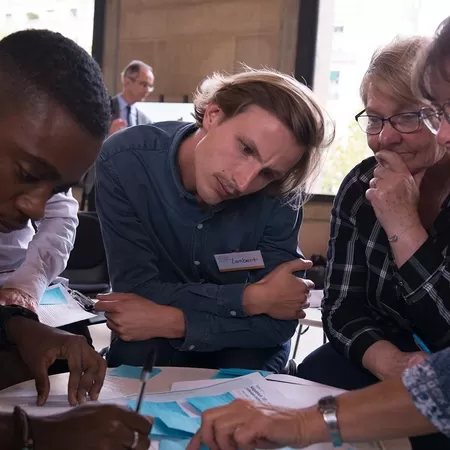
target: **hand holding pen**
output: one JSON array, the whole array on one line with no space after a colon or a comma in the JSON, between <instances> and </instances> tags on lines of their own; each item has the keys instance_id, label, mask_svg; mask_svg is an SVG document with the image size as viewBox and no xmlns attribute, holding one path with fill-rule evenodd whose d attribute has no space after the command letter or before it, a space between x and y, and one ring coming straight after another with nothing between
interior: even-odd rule
<instances>
[{"instance_id":1,"label":"hand holding pen","mask_svg":"<svg viewBox=\"0 0 450 450\"><path fill-rule=\"evenodd\" d=\"M153 345L151 345L147 358L143 367L140 379L141 383L141 387L140 391L136 405L136 412L139 413L141 404L142 402L146 387L146 384L150 377L156 360L156 350Z\"/></svg>"}]
</instances>

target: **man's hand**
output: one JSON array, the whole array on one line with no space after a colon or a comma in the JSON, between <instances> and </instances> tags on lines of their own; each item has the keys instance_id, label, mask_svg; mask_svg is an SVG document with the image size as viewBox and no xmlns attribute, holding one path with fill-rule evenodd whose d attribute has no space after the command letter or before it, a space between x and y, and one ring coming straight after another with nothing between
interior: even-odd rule
<instances>
[{"instance_id":1,"label":"man's hand","mask_svg":"<svg viewBox=\"0 0 450 450\"><path fill-rule=\"evenodd\" d=\"M36 313L39 301L19 289L5 288L0 290L0 305L6 306L9 305L17 305Z\"/></svg>"},{"instance_id":2,"label":"man's hand","mask_svg":"<svg viewBox=\"0 0 450 450\"><path fill-rule=\"evenodd\" d=\"M296 277L293 272L306 270L312 267L312 262L307 260L297 259L280 265L259 281L245 288L244 293L243 305L246 312L251 315L266 314L276 319L285 320L291 320L303 318L305 317L304 309L309 307L308 298L310 289L314 289L314 283L309 280Z\"/></svg>"},{"instance_id":3,"label":"man's hand","mask_svg":"<svg viewBox=\"0 0 450 450\"><path fill-rule=\"evenodd\" d=\"M38 394L38 405L42 406L47 400L50 389L50 384L48 376L48 368L58 359L67 360L70 373L68 388L68 399L70 404L84 403L88 394L92 400L97 400L106 374L106 362L87 343L83 336L74 335L42 324L26 318L17 316L10 319L7 323L6 332L8 337L16 346L24 362L28 366L35 381Z\"/></svg>"},{"instance_id":4,"label":"man's hand","mask_svg":"<svg viewBox=\"0 0 450 450\"><path fill-rule=\"evenodd\" d=\"M121 130L127 127L127 122L122 119L114 119L111 123L110 129L108 135L109 136L115 133L116 132Z\"/></svg>"},{"instance_id":5,"label":"man's hand","mask_svg":"<svg viewBox=\"0 0 450 450\"><path fill-rule=\"evenodd\" d=\"M144 417L132 411L113 405L95 405L91 404L72 409L64 413L45 417L30 417L30 421L34 443L34 448L49 450L96 450L100 449L117 450L126 450L132 448L138 450L147 450L150 444L149 435L153 419Z\"/></svg>"},{"instance_id":6,"label":"man's hand","mask_svg":"<svg viewBox=\"0 0 450 450\"><path fill-rule=\"evenodd\" d=\"M308 444L306 436L302 431L302 423L300 415L296 410L270 407L260 404L255 404L247 400L238 399L226 406L210 409L203 413L201 427L188 445L187 450L200 450L202 443L212 450L227 450L265 448L302 447ZM318 417L321 414L317 412Z\"/></svg>"},{"instance_id":7,"label":"man's hand","mask_svg":"<svg viewBox=\"0 0 450 450\"><path fill-rule=\"evenodd\" d=\"M95 307L96 311L104 311L107 319L107 326L123 340L128 341L136 341L145 340L157 337L170 338L183 338L185 335L185 325L184 314L179 309L168 306L159 305L150 300L135 294L113 293L99 296Z\"/></svg>"}]
</instances>

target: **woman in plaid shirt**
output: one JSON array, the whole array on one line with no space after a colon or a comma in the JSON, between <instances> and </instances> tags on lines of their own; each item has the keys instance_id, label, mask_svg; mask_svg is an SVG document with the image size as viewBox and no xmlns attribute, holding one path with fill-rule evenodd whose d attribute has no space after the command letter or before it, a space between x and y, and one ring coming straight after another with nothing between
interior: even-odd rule
<instances>
[{"instance_id":1,"label":"woman in plaid shirt","mask_svg":"<svg viewBox=\"0 0 450 450\"><path fill-rule=\"evenodd\" d=\"M365 108L355 118L367 136L368 145L376 155L361 162L345 178L336 197L332 212L327 271L323 303L323 324L330 342L308 356L297 369L300 377L347 389L359 388L400 375L404 370L425 359L427 352L444 349L450 345L450 185L450 137L438 131L442 117L450 118L449 88L442 75L429 75L427 71L415 67L419 54L430 44L427 38L413 37L396 40L375 52L361 84L360 92ZM428 58L435 58L437 67L441 61L450 61L449 45L436 42ZM411 87L413 73L426 75L419 83L422 100L417 100ZM450 448L450 441L445 438L445 443L429 445L423 448ZM416 340L425 343L419 349ZM432 60L425 70L435 65ZM433 52L441 52L437 58Z\"/></svg>"}]
</instances>

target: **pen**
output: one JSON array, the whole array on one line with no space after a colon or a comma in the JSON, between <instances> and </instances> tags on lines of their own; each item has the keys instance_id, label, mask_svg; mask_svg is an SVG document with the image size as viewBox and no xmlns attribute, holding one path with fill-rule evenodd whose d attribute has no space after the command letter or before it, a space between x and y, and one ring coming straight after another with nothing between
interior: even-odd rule
<instances>
[{"instance_id":1,"label":"pen","mask_svg":"<svg viewBox=\"0 0 450 450\"><path fill-rule=\"evenodd\" d=\"M427 346L423 341L418 335L414 333L413 336L414 340L419 348L425 353L429 355L433 354L432 353Z\"/></svg>"},{"instance_id":2,"label":"pen","mask_svg":"<svg viewBox=\"0 0 450 450\"><path fill-rule=\"evenodd\" d=\"M139 413L140 408L143 398L145 392L146 384L153 370L156 358L156 352L155 347L151 346L144 365L142 371L140 379L141 383L141 387L139 395L136 406L136 412Z\"/></svg>"},{"instance_id":3,"label":"pen","mask_svg":"<svg viewBox=\"0 0 450 450\"><path fill-rule=\"evenodd\" d=\"M387 305L383 305L386 309L390 310L391 315L395 317L398 323L411 333L414 340L416 344L419 348L421 350L425 353L429 355L433 354L432 353L425 343L423 341L413 330L413 328L409 322L405 319L396 311L391 308Z\"/></svg>"}]
</instances>

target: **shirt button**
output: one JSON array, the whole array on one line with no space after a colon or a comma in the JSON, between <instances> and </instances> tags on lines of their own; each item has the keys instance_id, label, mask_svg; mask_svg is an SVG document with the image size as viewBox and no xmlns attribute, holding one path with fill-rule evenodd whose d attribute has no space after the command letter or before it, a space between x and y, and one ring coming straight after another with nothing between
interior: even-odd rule
<instances>
[{"instance_id":1,"label":"shirt button","mask_svg":"<svg viewBox=\"0 0 450 450\"><path fill-rule=\"evenodd\" d=\"M199 223L197 226L198 229L202 229L203 228L203 224Z\"/></svg>"},{"instance_id":2,"label":"shirt button","mask_svg":"<svg viewBox=\"0 0 450 450\"><path fill-rule=\"evenodd\" d=\"M190 346L189 346L188 350L191 351L195 349L195 347L196 346L192 345Z\"/></svg>"},{"instance_id":3,"label":"shirt button","mask_svg":"<svg viewBox=\"0 0 450 450\"><path fill-rule=\"evenodd\" d=\"M398 286L403 287L404 285L405 284L401 281L399 281L398 284Z\"/></svg>"},{"instance_id":4,"label":"shirt button","mask_svg":"<svg viewBox=\"0 0 450 450\"><path fill-rule=\"evenodd\" d=\"M232 310L231 312L230 310L230 315L232 316L236 316L237 312L236 314L236 311Z\"/></svg>"},{"instance_id":5,"label":"shirt button","mask_svg":"<svg viewBox=\"0 0 450 450\"><path fill-rule=\"evenodd\" d=\"M197 266L201 265L200 264L200 262L196 260L195 259L194 264Z\"/></svg>"}]
</instances>

